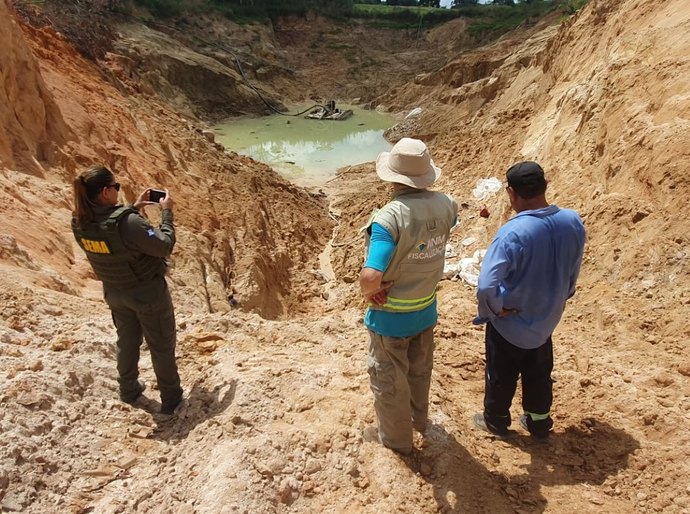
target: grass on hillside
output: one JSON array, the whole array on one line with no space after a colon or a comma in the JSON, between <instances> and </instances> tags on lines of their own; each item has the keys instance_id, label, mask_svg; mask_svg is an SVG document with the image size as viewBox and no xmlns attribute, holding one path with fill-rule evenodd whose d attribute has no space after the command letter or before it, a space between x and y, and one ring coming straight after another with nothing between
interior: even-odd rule
<instances>
[{"instance_id":1,"label":"grass on hillside","mask_svg":"<svg viewBox=\"0 0 690 514\"><path fill-rule=\"evenodd\" d=\"M550 12L559 11L565 16L572 15L589 1L587 0L546 0L530 3L522 2L513 6L493 5L472 5L453 9L366 4L355 4L350 7L320 13L329 16L338 21L358 19L373 27L401 30L413 29L418 32L449 21L458 17L468 18L468 34L479 43L484 43L499 37L521 25L534 23L541 17ZM303 1L262 5L226 3L222 0L131 0L135 3L147 9L154 17L167 18L205 12L216 12L222 14L236 22L245 23L256 21L262 22L275 16L294 15L304 15L307 3ZM110 3L127 5L130 0L110 1Z\"/></svg>"},{"instance_id":2,"label":"grass on hillside","mask_svg":"<svg viewBox=\"0 0 690 514\"><path fill-rule=\"evenodd\" d=\"M370 25L381 28L402 29L425 29L451 20L458 17L463 17L469 19L468 30L469 35L479 42L486 42L522 25L533 23L549 12L560 11L565 15L570 15L586 4L588 0L553 0L533 3L520 3L514 6L492 5L482 5L466 6L454 9L442 9L426 7L391 6L386 5L354 4L353 17L364 19Z\"/></svg>"},{"instance_id":3,"label":"grass on hillside","mask_svg":"<svg viewBox=\"0 0 690 514\"><path fill-rule=\"evenodd\" d=\"M385 5L363 4L355 4L353 7L352 18L361 19L365 20L367 24L373 27L395 29L424 28L428 28L451 20L456 18L461 15L455 10L425 7L391 6Z\"/></svg>"},{"instance_id":4,"label":"grass on hillside","mask_svg":"<svg viewBox=\"0 0 690 514\"><path fill-rule=\"evenodd\" d=\"M443 8L404 6L399 6L380 4L381 5L371 4L354 4L353 8L353 12L355 16L373 17L378 16L384 17L390 15L395 16L395 13L403 11L407 11L415 13L416 16L432 13L447 13L451 17L456 17L455 10L450 10Z\"/></svg>"}]
</instances>

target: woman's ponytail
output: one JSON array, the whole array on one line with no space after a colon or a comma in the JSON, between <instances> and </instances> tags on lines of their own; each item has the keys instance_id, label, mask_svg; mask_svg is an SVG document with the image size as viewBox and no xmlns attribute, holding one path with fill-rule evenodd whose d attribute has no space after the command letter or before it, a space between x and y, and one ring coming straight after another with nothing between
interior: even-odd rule
<instances>
[{"instance_id":1,"label":"woman's ponytail","mask_svg":"<svg viewBox=\"0 0 690 514\"><path fill-rule=\"evenodd\" d=\"M97 203L96 199L101 190L113 182L114 177L112 172L104 166L100 165L95 165L90 167L78 175L73 181L74 201L74 214L79 225L82 226L94 221L95 217L93 209L93 205Z\"/></svg>"}]
</instances>

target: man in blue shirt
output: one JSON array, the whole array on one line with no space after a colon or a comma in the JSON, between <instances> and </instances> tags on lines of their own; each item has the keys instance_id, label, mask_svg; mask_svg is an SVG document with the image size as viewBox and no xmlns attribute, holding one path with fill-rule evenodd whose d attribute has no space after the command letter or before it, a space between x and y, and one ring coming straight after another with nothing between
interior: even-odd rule
<instances>
[{"instance_id":1,"label":"man in blue shirt","mask_svg":"<svg viewBox=\"0 0 690 514\"><path fill-rule=\"evenodd\" d=\"M364 440L378 442L400 453L411 453L413 428L421 432L426 429L434 346L433 329L437 321L436 287L443 274L446 242L457 217L457 203L444 193L426 190L439 178L441 170L435 166L424 143L417 139L403 138L388 152L383 152L377 160L376 169L379 178L391 184L392 199L373 215L365 228L368 236L366 261L360 275L361 292L369 304L364 320L370 339L367 362L378 425L365 429Z\"/></svg>"},{"instance_id":2,"label":"man in blue shirt","mask_svg":"<svg viewBox=\"0 0 690 514\"><path fill-rule=\"evenodd\" d=\"M518 377L522 377L522 401L524 413L519 422L535 438L545 439L554 425L549 412L553 401L551 372L553 367L552 334L560 320L567 300L573 296L584 250L585 230L579 215L574 211L547 204L545 193L547 185L542 168L537 163L528 161L515 164L507 172L507 191L512 208L517 214L499 229L483 260L477 289L478 313L475 324L486 323L485 343L486 357L484 412L475 415L473 419L476 426L500 437L508 435L511 419L509 410L516 390Z\"/></svg>"}]
</instances>

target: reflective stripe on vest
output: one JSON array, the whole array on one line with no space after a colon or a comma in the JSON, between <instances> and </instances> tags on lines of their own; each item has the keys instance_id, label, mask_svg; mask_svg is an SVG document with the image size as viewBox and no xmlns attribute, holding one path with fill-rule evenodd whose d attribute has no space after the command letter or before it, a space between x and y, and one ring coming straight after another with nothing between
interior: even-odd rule
<instances>
[{"instance_id":1,"label":"reflective stripe on vest","mask_svg":"<svg viewBox=\"0 0 690 514\"><path fill-rule=\"evenodd\" d=\"M371 309L402 313L420 311L432 305L436 299L437 285L443 274L445 246L450 229L457 214L457 206L454 200L443 193L409 189L397 192L391 201L373 215L367 223L367 229L373 223L378 223L388 231L396 242L396 249L382 277L382 282L393 282L385 304L381 305L368 304ZM368 252L370 240L367 236L365 243Z\"/></svg>"},{"instance_id":2,"label":"reflective stripe on vest","mask_svg":"<svg viewBox=\"0 0 690 514\"><path fill-rule=\"evenodd\" d=\"M433 304L436 298L436 290L432 294L426 297L417 299L401 299L388 297L386 303L380 306L394 311L403 312L409 312L422 310L427 307ZM368 304L371 306L376 306L373 304Z\"/></svg>"}]
</instances>

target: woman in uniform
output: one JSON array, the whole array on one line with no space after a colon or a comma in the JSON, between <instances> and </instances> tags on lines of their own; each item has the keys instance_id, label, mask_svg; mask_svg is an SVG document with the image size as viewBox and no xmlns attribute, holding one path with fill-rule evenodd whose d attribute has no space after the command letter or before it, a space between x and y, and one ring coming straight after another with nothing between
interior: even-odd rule
<instances>
[{"instance_id":1,"label":"woman in uniform","mask_svg":"<svg viewBox=\"0 0 690 514\"><path fill-rule=\"evenodd\" d=\"M138 365L141 342L145 338L150 351L161 399L161 414L172 414L183 398L175 357L176 331L173 305L165 277L167 266L166 258L171 255L175 242L175 231L173 221L173 201L167 191L160 202L152 202L150 189L145 190L133 205L123 205L118 202L120 186L112 172L104 166L96 165L84 170L74 180L74 211L72 221L72 229L79 246L83 249L97 277L103 284L105 302L109 305L117 332L117 366L120 397L123 402L134 403L145 390L145 383L139 379ZM156 229L139 214L139 207L160 204L162 221Z\"/></svg>"}]
</instances>

